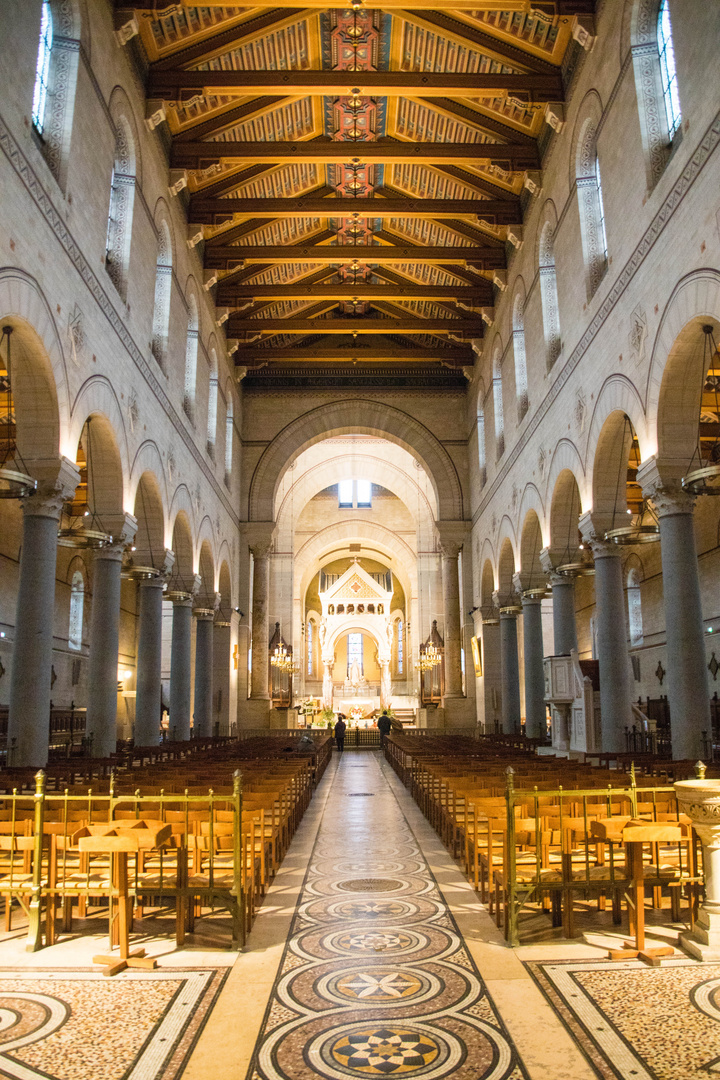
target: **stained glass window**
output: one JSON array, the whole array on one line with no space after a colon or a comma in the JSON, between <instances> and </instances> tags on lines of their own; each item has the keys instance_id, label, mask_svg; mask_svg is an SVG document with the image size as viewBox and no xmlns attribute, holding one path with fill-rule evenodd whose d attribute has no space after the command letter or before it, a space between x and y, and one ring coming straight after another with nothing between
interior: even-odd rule
<instances>
[{"instance_id":1,"label":"stained glass window","mask_svg":"<svg viewBox=\"0 0 720 1080\"><path fill-rule=\"evenodd\" d=\"M35 128L41 135L43 133L48 90L50 62L53 36L52 17L49 2L45 1L42 5L39 43L32 111L32 121Z\"/></svg>"},{"instance_id":2,"label":"stained glass window","mask_svg":"<svg viewBox=\"0 0 720 1080\"><path fill-rule=\"evenodd\" d=\"M668 0L662 0L659 8L657 30L657 39L661 71L661 78L665 108L670 139L672 139L681 122L681 114L678 87Z\"/></svg>"}]
</instances>

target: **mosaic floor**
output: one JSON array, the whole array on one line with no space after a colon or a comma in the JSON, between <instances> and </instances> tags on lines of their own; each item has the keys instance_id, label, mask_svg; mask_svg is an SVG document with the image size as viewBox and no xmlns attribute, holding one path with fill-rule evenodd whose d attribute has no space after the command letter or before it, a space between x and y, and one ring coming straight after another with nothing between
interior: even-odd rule
<instances>
[{"instance_id":1,"label":"mosaic floor","mask_svg":"<svg viewBox=\"0 0 720 1080\"><path fill-rule=\"evenodd\" d=\"M343 756L329 796L278 975L248 1075L249 1080L345 1080L349 1077L399 1076L432 1080L451 1076L456 1080L520 1080L527 1076L394 795L373 755Z\"/></svg>"},{"instance_id":2,"label":"mosaic floor","mask_svg":"<svg viewBox=\"0 0 720 1080\"><path fill-rule=\"evenodd\" d=\"M531 963L527 965L558 1014L603 1080L707 1080L708 1076L720 1074L720 966L680 959L665 962L661 969L652 969L637 961L563 962Z\"/></svg>"},{"instance_id":3,"label":"mosaic floor","mask_svg":"<svg viewBox=\"0 0 720 1080\"><path fill-rule=\"evenodd\" d=\"M148 973L128 972L109 979L98 973L36 970L0 972L0 1076L20 1080L156 1080L174 1080L178 1077L223 982L224 972L201 970L180 970Z\"/></svg>"}]
</instances>

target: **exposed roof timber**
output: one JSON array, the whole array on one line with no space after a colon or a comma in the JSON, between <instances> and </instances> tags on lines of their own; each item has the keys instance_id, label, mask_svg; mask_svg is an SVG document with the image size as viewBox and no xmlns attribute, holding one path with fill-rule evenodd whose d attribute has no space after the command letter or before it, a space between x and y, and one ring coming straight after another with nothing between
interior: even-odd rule
<instances>
[{"instance_id":1,"label":"exposed roof timber","mask_svg":"<svg viewBox=\"0 0 720 1080\"><path fill-rule=\"evenodd\" d=\"M296 334L374 334L385 333L420 334L444 334L451 333L470 338L481 336L484 324L481 320L459 319L433 319L409 317L405 311L403 319L392 316L392 320L362 316L343 318L318 319L297 317L248 319L241 316L230 316L228 331L230 336L243 332L252 332L268 335L287 333Z\"/></svg>"},{"instance_id":2,"label":"exposed roof timber","mask_svg":"<svg viewBox=\"0 0 720 1080\"><path fill-rule=\"evenodd\" d=\"M154 70L161 70L181 66L185 64L198 63L238 48L259 35L277 29L281 26L299 18L311 9L304 7L278 8L277 6L226 30L217 32L199 42L177 50L157 61L152 66Z\"/></svg>"},{"instance_id":3,"label":"exposed roof timber","mask_svg":"<svg viewBox=\"0 0 720 1080\"><path fill-rule=\"evenodd\" d=\"M505 254L503 249L495 247L407 247L354 245L312 246L304 244L296 246L247 245L239 246L221 246L205 251L205 265L209 268L226 268L227 263L264 264L298 262L322 262L342 265L354 261L366 263L440 262L464 266L468 263L487 269L505 268Z\"/></svg>"},{"instance_id":4,"label":"exposed roof timber","mask_svg":"<svg viewBox=\"0 0 720 1080\"><path fill-rule=\"evenodd\" d=\"M262 366L273 361L311 362L326 361L343 362L349 364L383 361L406 361L415 364L422 362L439 362L450 367L472 367L476 359L472 347L438 348L403 348L391 343L366 345L359 343L352 346L340 344L333 349L330 344L320 347L316 345L301 347L268 347L257 349L239 347L234 355L236 366L253 367Z\"/></svg>"},{"instance_id":5,"label":"exposed roof timber","mask_svg":"<svg viewBox=\"0 0 720 1080\"><path fill-rule=\"evenodd\" d=\"M239 281L256 276L271 269L275 263L255 260L255 264L244 267L244 261L241 255L239 261L235 259L229 260L232 264L228 274L223 278L223 282ZM329 230L323 230L302 243L312 252L316 251L314 245L322 245L329 239L334 238L335 234ZM207 258L207 248L204 264L207 267L214 263ZM315 261L315 259L306 257L300 260L293 260L302 262ZM228 250L237 251L242 251L242 247L233 247ZM259 250L265 251L264 247Z\"/></svg>"},{"instance_id":6,"label":"exposed roof timber","mask_svg":"<svg viewBox=\"0 0 720 1080\"><path fill-rule=\"evenodd\" d=\"M427 10L409 9L398 14L415 22L419 22L447 32L475 45L484 52L494 54L507 60L514 65L539 73L549 74L557 71L557 67L547 61L527 52L520 47L497 37L477 27L456 19L449 15L437 10ZM451 7L460 10L462 6L453 2ZM533 4L536 8L541 5Z\"/></svg>"},{"instance_id":7,"label":"exposed roof timber","mask_svg":"<svg viewBox=\"0 0 720 1080\"><path fill-rule=\"evenodd\" d=\"M200 117L184 126L182 130L172 136L177 142L195 141L219 133L235 126L248 118L264 110L268 110L289 99L289 95L281 96L271 96L265 95L251 100L228 110L217 113L209 118Z\"/></svg>"},{"instance_id":8,"label":"exposed roof timber","mask_svg":"<svg viewBox=\"0 0 720 1080\"><path fill-rule=\"evenodd\" d=\"M471 314L467 314L457 310L452 305L440 303L438 307L447 311L450 316L449 320L456 327L461 327L458 336L467 337L465 329L469 324L469 320L475 317ZM379 313L388 315L397 320L407 320L413 314L396 303L388 302L376 302L371 306ZM477 329L479 322L476 317L472 323L473 331L470 337L475 338L479 336ZM423 315L417 318L431 318ZM450 330L451 334L455 334L456 330Z\"/></svg>"},{"instance_id":9,"label":"exposed roof timber","mask_svg":"<svg viewBox=\"0 0 720 1080\"><path fill-rule=\"evenodd\" d=\"M204 92L215 94L248 96L302 94L330 96L347 95L356 87L362 95L385 96L477 97L481 93L506 91L512 95L535 100L564 100L561 75L531 73L523 74L498 72L488 73L452 73L389 71L364 71L360 72L308 70L274 71L206 70L186 70L174 68L165 70L150 69L147 89L148 97L175 101Z\"/></svg>"},{"instance_id":10,"label":"exposed roof timber","mask_svg":"<svg viewBox=\"0 0 720 1080\"><path fill-rule=\"evenodd\" d=\"M207 248L214 245L231 243L242 236L247 235L271 223L277 215L266 217L252 218L220 233L206 240ZM296 201L303 207L300 216L317 216L304 209L306 200L310 196L298 196ZM309 194L314 196L319 203L323 200L316 190ZM329 193L335 190L329 186L319 189ZM262 200L249 200L250 204L256 205ZM194 220L190 216L188 220ZM249 211L253 213L257 211Z\"/></svg>"},{"instance_id":11,"label":"exposed roof timber","mask_svg":"<svg viewBox=\"0 0 720 1080\"><path fill-rule=\"evenodd\" d=\"M594 0L482 0L482 11L507 11L528 12L537 10L549 15L591 14L594 9ZM128 10L152 12L163 12L169 7L167 0L144 0L140 3L133 4L127 0L115 0L115 7L119 10ZM400 11L407 8L407 0L363 0L362 8L373 9L378 8L390 11ZM478 0L452 0L452 7L456 10L478 10ZM413 0L413 8L437 10L438 0ZM328 10L327 0L306 0L304 7L316 10ZM294 8L298 0L277 0L274 6L278 9ZM203 7L227 7L227 0L205 0ZM197 7L197 0L180 0L180 7Z\"/></svg>"},{"instance_id":12,"label":"exposed roof timber","mask_svg":"<svg viewBox=\"0 0 720 1080\"><path fill-rule=\"evenodd\" d=\"M488 237L480 230L465 222L456 220L456 216L450 216L446 219L439 220L433 215L428 216L443 228L456 233L476 243L502 244L503 242L500 238ZM404 193L386 186L383 190L383 194L390 200L395 200L396 213L392 217L406 219L405 208L407 197ZM392 237L392 242L397 244L398 238ZM383 237L383 230L376 235ZM480 215L474 214L476 218Z\"/></svg>"},{"instance_id":13,"label":"exposed roof timber","mask_svg":"<svg viewBox=\"0 0 720 1080\"><path fill-rule=\"evenodd\" d=\"M492 198L503 199L510 201L517 200L518 196L495 182L491 178L468 172L467 170L450 164L432 166L439 172L457 179L467 186L482 192Z\"/></svg>"},{"instance_id":14,"label":"exposed roof timber","mask_svg":"<svg viewBox=\"0 0 720 1080\"><path fill-rule=\"evenodd\" d=\"M304 278L291 285L239 284L219 284L216 297L217 304L222 307L247 299L276 301L285 299L334 298L338 300L389 300L451 301L458 300L468 304L492 305L493 293L490 283L485 286L439 286L405 283L394 285L338 284L324 285L311 283L310 278ZM329 271L318 272L327 276Z\"/></svg>"},{"instance_id":15,"label":"exposed roof timber","mask_svg":"<svg viewBox=\"0 0 720 1080\"><path fill-rule=\"evenodd\" d=\"M525 170L539 167L539 154L536 144L514 143L420 143L379 140L375 142L351 143L313 140L306 142L261 142L227 141L174 143L171 152L171 165L178 168L198 168L217 161L272 162L276 164L293 162L338 163L350 160L360 163L375 162L386 164L417 162L424 164L454 163L472 166L487 162L509 162L513 169Z\"/></svg>"},{"instance_id":16,"label":"exposed roof timber","mask_svg":"<svg viewBox=\"0 0 720 1080\"><path fill-rule=\"evenodd\" d=\"M214 182L201 188L202 194L211 197L217 197L234 192L242 185L249 182L258 176L268 173L275 167L271 164L255 165L221 176Z\"/></svg>"},{"instance_id":17,"label":"exposed roof timber","mask_svg":"<svg viewBox=\"0 0 720 1080\"><path fill-rule=\"evenodd\" d=\"M431 199L403 198L402 202L375 198L342 199L318 196L316 191L304 197L259 199L255 198L209 198L200 193L190 196L189 219L192 223L216 224L232 215L260 215L278 218L292 218L306 216L350 217L358 213L360 217L380 218L396 216L430 218L453 218L465 215L471 215L497 225L521 223L522 217L519 200L447 199Z\"/></svg>"},{"instance_id":18,"label":"exposed roof timber","mask_svg":"<svg viewBox=\"0 0 720 1080\"><path fill-rule=\"evenodd\" d=\"M450 114L479 129L484 130L504 139L527 145L536 145L535 137L523 132L460 101L454 101L449 98L438 98L422 97L418 100L431 107Z\"/></svg>"}]
</instances>

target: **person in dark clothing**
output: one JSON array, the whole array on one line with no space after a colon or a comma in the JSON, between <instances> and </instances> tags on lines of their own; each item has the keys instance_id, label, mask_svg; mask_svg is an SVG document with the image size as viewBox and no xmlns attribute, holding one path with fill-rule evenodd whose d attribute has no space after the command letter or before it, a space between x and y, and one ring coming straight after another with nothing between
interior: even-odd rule
<instances>
[{"instance_id":1,"label":"person in dark clothing","mask_svg":"<svg viewBox=\"0 0 720 1080\"><path fill-rule=\"evenodd\" d=\"M388 715L385 709L377 721L377 727L380 733L380 739L381 747L385 747L386 738L390 731L392 726L390 717Z\"/></svg>"},{"instance_id":2,"label":"person in dark clothing","mask_svg":"<svg viewBox=\"0 0 720 1080\"><path fill-rule=\"evenodd\" d=\"M334 732L337 748L341 753L344 749L344 742L346 730L346 725L342 715L342 713L338 718L334 728Z\"/></svg>"}]
</instances>

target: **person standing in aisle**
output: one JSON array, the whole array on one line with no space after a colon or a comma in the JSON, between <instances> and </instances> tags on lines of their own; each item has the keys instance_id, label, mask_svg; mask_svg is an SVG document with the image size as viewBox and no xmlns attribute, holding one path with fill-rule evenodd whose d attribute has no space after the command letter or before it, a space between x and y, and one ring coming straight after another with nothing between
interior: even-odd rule
<instances>
[{"instance_id":1,"label":"person standing in aisle","mask_svg":"<svg viewBox=\"0 0 720 1080\"><path fill-rule=\"evenodd\" d=\"M344 742L346 730L346 725L342 713L338 718L334 728L334 732L337 748L341 753L344 749Z\"/></svg>"}]
</instances>

